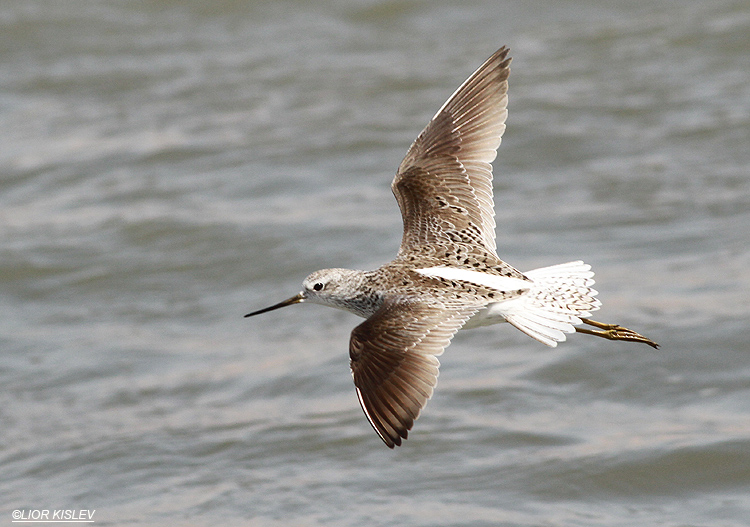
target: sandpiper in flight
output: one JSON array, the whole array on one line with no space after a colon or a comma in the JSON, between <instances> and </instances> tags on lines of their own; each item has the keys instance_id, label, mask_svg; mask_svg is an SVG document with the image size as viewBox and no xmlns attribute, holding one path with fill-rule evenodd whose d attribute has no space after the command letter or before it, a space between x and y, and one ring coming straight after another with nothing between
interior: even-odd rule
<instances>
[{"instance_id":1,"label":"sandpiper in flight","mask_svg":"<svg viewBox=\"0 0 750 527\"><path fill-rule=\"evenodd\" d=\"M352 331L349 348L351 370L359 401L370 424L389 448L400 445L433 392L438 377L439 356L459 329L508 322L537 341L553 347L575 331L612 340L641 342L657 348L656 342L622 326L597 322L586 318L601 305L594 288L590 266L578 261L537 269L523 273L501 260L496 253L492 167L505 128L509 66L508 47L498 50L454 92L410 147L391 185L401 211L404 225L401 246L395 259L376 270L325 269L313 272L304 280L302 292L280 303L245 315L252 316L297 303L310 302L347 310L367 319ZM596 329L575 327L584 324Z\"/></svg>"}]
</instances>

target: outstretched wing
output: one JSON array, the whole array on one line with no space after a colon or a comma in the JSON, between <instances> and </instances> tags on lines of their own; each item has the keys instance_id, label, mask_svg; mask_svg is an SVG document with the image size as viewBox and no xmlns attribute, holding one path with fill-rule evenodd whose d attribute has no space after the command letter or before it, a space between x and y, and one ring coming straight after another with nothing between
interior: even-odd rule
<instances>
[{"instance_id":1,"label":"outstretched wing","mask_svg":"<svg viewBox=\"0 0 750 527\"><path fill-rule=\"evenodd\" d=\"M436 356L441 354L452 338L477 308L449 309L398 299L390 299L372 316L353 330L350 341L350 365L359 400L366 416L375 430L388 447L393 448L407 438L408 432L431 396L437 382L439 362Z\"/></svg>"},{"instance_id":2,"label":"outstretched wing","mask_svg":"<svg viewBox=\"0 0 750 527\"><path fill-rule=\"evenodd\" d=\"M511 59L506 57L510 49L503 47L490 57L446 102L411 146L400 166L392 184L392 189L402 213L404 229L399 255L419 246L440 241L454 242L459 241L479 245L494 254L496 247L491 163L494 159L504 131L507 114L507 81Z\"/></svg>"}]
</instances>

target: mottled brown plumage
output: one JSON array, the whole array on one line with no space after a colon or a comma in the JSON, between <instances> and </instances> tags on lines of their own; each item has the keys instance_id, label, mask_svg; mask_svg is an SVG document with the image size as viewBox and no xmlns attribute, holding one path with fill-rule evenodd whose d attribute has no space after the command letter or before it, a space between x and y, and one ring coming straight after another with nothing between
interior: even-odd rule
<instances>
[{"instance_id":1,"label":"mottled brown plumage","mask_svg":"<svg viewBox=\"0 0 750 527\"><path fill-rule=\"evenodd\" d=\"M497 257L496 247L491 165L505 129L509 67L508 49L504 47L491 56L446 102L410 147L393 180L392 189L401 210L404 228L401 246L395 260L373 271L326 269L314 272L303 281L303 292L278 304L246 315L251 316L296 303L312 302L347 310L367 319L352 331L350 342L350 363L358 398L368 420L386 445L392 448L402 443L431 395L437 382L439 363L438 359L458 329L507 321L536 340L553 347L575 331L614 340L641 342L657 347L652 340L624 327L596 322L585 317L600 307L589 266L581 262L571 262L522 273ZM598 329L575 328L583 322Z\"/></svg>"},{"instance_id":2,"label":"mottled brown plumage","mask_svg":"<svg viewBox=\"0 0 750 527\"><path fill-rule=\"evenodd\" d=\"M507 94L510 59L508 48L503 47L492 56L472 75L459 88L437 113L411 146L398 169L392 188L401 210L404 223L404 233L399 254L425 244L462 242L481 246L494 255L496 247L491 163L494 159L504 131L507 114Z\"/></svg>"}]
</instances>

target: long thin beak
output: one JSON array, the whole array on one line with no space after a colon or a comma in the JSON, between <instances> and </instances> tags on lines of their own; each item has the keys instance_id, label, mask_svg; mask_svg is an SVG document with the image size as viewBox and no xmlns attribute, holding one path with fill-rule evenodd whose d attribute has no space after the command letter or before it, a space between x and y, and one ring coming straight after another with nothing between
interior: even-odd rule
<instances>
[{"instance_id":1,"label":"long thin beak","mask_svg":"<svg viewBox=\"0 0 750 527\"><path fill-rule=\"evenodd\" d=\"M268 312L274 310L291 305L299 303L304 302L306 298L303 293L298 293L298 294L290 298L279 303L263 309L253 312L244 315L245 318Z\"/></svg>"}]
</instances>

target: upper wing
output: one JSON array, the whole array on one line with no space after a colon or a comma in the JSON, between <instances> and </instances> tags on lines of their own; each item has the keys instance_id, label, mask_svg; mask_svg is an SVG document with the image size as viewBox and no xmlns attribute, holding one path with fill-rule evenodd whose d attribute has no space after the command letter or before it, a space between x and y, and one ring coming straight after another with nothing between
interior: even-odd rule
<instances>
[{"instance_id":1,"label":"upper wing","mask_svg":"<svg viewBox=\"0 0 750 527\"><path fill-rule=\"evenodd\" d=\"M507 114L507 81L511 59L506 58L510 49L503 47L490 57L446 102L411 146L400 166L392 184L392 189L402 212L404 231L399 254L421 245L441 241L460 241L479 245L494 254L496 247L491 163L494 159L504 131Z\"/></svg>"},{"instance_id":2,"label":"upper wing","mask_svg":"<svg viewBox=\"0 0 750 527\"><path fill-rule=\"evenodd\" d=\"M477 308L447 309L403 300L387 300L376 313L352 331L350 342L350 365L359 400L365 414L375 430L389 448L400 445L430 397L437 382L439 362L436 356L441 354L452 338Z\"/></svg>"}]
</instances>

